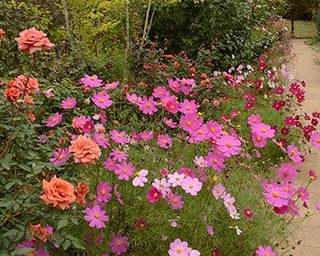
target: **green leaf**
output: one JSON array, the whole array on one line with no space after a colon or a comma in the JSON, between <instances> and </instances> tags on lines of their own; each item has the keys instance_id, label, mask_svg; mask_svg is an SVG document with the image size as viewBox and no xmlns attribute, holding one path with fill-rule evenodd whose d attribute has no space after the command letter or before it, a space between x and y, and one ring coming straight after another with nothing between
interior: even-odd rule
<instances>
[{"instance_id":1,"label":"green leaf","mask_svg":"<svg viewBox=\"0 0 320 256\"><path fill-rule=\"evenodd\" d=\"M22 249L18 249L14 251L12 255L22 255L27 254L34 251L36 249L32 248L20 248Z\"/></svg>"},{"instance_id":2,"label":"green leaf","mask_svg":"<svg viewBox=\"0 0 320 256\"><path fill-rule=\"evenodd\" d=\"M2 235L2 237L6 237L14 235L19 231L16 229L12 229L10 230L9 230Z\"/></svg>"},{"instance_id":3,"label":"green leaf","mask_svg":"<svg viewBox=\"0 0 320 256\"><path fill-rule=\"evenodd\" d=\"M8 170L12 169L11 168L11 166L15 165L15 162L13 161L12 160L13 155L12 154L8 154L4 157L6 158L1 159L0 162L0 163L3 167L4 168Z\"/></svg>"},{"instance_id":4,"label":"green leaf","mask_svg":"<svg viewBox=\"0 0 320 256\"><path fill-rule=\"evenodd\" d=\"M75 248L80 249L85 249L85 248L80 242L78 239L76 239L72 241L72 244Z\"/></svg>"},{"instance_id":5,"label":"green leaf","mask_svg":"<svg viewBox=\"0 0 320 256\"><path fill-rule=\"evenodd\" d=\"M59 219L57 226L57 230L58 230L68 225L68 220L66 219L61 219L60 221Z\"/></svg>"},{"instance_id":6,"label":"green leaf","mask_svg":"<svg viewBox=\"0 0 320 256\"><path fill-rule=\"evenodd\" d=\"M69 240L65 240L62 245L65 251L66 250L71 246L71 241Z\"/></svg>"}]
</instances>

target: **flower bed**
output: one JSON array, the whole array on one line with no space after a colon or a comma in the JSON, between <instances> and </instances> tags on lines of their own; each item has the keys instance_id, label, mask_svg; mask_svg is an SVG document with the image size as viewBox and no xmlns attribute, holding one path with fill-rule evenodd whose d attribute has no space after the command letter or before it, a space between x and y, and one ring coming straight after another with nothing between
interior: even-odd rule
<instances>
[{"instance_id":1,"label":"flower bed","mask_svg":"<svg viewBox=\"0 0 320 256\"><path fill-rule=\"evenodd\" d=\"M153 61L144 66L145 78L140 84L117 81L106 81L94 74L85 74L76 83L66 79L58 83L24 73L15 78L8 76L1 78L1 112L0 162L2 197L0 201L1 255L18 255L32 253L36 255L213 255L273 255L288 235L286 227L294 217L302 215L309 197L307 186L318 176L310 169L307 185L302 187L294 182L303 160L303 155L297 145L307 141L315 147L319 148L319 134L316 130L320 113L304 116L293 114L303 104L305 84L294 80L284 64L288 43L281 41L258 59L257 63L233 67L224 72L205 73L196 64L192 65L184 52L176 56L163 53L155 56L167 60L161 67ZM33 28L22 32L17 40L20 50L35 56L53 47L44 33ZM27 37L31 33L39 36Z\"/></svg>"}]
</instances>

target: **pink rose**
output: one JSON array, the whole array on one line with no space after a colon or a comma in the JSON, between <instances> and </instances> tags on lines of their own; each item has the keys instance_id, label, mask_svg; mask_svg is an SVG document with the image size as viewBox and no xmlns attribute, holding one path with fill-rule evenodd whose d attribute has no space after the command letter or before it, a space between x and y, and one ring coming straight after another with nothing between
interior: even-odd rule
<instances>
[{"instance_id":1,"label":"pink rose","mask_svg":"<svg viewBox=\"0 0 320 256\"><path fill-rule=\"evenodd\" d=\"M46 33L39 31L33 27L33 28L25 30L21 32L20 31L19 37L14 39L17 41L19 50L23 52L29 53L31 54L37 52L37 51L48 50L54 46L55 45L51 43L47 37Z\"/></svg>"}]
</instances>

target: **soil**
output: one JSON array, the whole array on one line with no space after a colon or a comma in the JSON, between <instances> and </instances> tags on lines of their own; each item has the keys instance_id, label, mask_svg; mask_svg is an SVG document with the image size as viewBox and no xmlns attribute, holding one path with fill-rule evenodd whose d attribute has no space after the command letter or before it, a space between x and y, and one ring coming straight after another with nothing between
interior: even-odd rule
<instances>
[{"instance_id":1,"label":"soil","mask_svg":"<svg viewBox=\"0 0 320 256\"><path fill-rule=\"evenodd\" d=\"M297 179L297 183L302 185L305 184L307 179L309 170L314 170L318 176L317 180L311 183L307 190L310 192L310 197L308 205L311 215L305 218L305 219L299 226L291 225L295 230L290 237L288 246L281 255L290 256L320 256L320 212L315 209L316 202L320 202L320 150L314 149L310 152L306 149L304 153L305 155L305 161L301 168L301 171ZM290 71L294 74L295 78L306 83L306 99L301 113L305 112L311 115L311 112L320 111L320 54L316 52L302 39L295 39L291 41L293 46L293 55ZM301 218L307 213L307 209L301 209Z\"/></svg>"}]
</instances>

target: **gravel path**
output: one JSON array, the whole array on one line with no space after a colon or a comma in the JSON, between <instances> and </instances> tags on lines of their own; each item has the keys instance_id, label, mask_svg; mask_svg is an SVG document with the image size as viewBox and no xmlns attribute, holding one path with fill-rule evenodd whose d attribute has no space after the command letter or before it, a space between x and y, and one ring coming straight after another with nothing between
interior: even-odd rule
<instances>
[{"instance_id":1,"label":"gravel path","mask_svg":"<svg viewBox=\"0 0 320 256\"><path fill-rule=\"evenodd\" d=\"M306 100L304 103L303 112L311 113L315 111L320 111L320 65L315 63L320 60L320 54L316 53L311 47L307 45L303 39L296 39L292 40L294 57L292 61L293 68L292 71L296 78L306 82ZM320 256L320 213L307 217L293 234L289 242L291 250L283 255L290 256ZM320 150L313 149L313 151L305 156L305 162L302 167L302 172L300 173L297 181L301 183L305 182L310 169L315 171L319 179L312 183L308 188L311 195L309 201L309 207L312 213L315 211L315 204L320 201ZM301 214L306 213L302 209Z\"/></svg>"}]
</instances>

